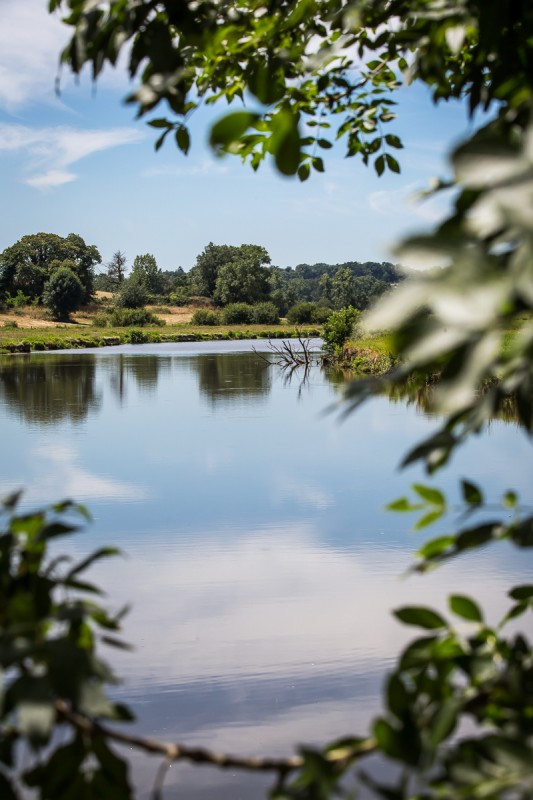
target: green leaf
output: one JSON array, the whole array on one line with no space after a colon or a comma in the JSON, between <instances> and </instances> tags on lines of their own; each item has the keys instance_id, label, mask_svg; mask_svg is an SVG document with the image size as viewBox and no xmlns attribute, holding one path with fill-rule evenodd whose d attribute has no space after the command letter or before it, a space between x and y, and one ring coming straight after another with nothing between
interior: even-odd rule
<instances>
[{"instance_id":1,"label":"green leaf","mask_svg":"<svg viewBox=\"0 0 533 800\"><path fill-rule=\"evenodd\" d=\"M180 126L176 131L175 136L176 142L179 148L186 156L189 151L190 147L190 136L188 130L184 126Z\"/></svg>"},{"instance_id":2,"label":"green leaf","mask_svg":"<svg viewBox=\"0 0 533 800\"><path fill-rule=\"evenodd\" d=\"M94 552L76 565L67 573L66 578L67 580L71 580L75 576L84 571L94 563L99 560L110 557L113 557L121 554L120 550L114 547L103 547Z\"/></svg>"},{"instance_id":3,"label":"green leaf","mask_svg":"<svg viewBox=\"0 0 533 800\"><path fill-rule=\"evenodd\" d=\"M383 154L382 154L376 158L374 162L374 167L379 177L383 174L385 167L385 159Z\"/></svg>"},{"instance_id":4,"label":"green leaf","mask_svg":"<svg viewBox=\"0 0 533 800\"><path fill-rule=\"evenodd\" d=\"M518 498L516 493L512 491L507 491L504 496L502 501L504 506L511 508L515 508L518 502Z\"/></svg>"},{"instance_id":5,"label":"green leaf","mask_svg":"<svg viewBox=\"0 0 533 800\"><path fill-rule=\"evenodd\" d=\"M158 118L150 121L149 120L147 124L154 128L169 128L173 126L167 119L163 118Z\"/></svg>"},{"instance_id":6,"label":"green leaf","mask_svg":"<svg viewBox=\"0 0 533 800\"><path fill-rule=\"evenodd\" d=\"M484 503L484 498L480 489L474 484L466 480L462 480L461 483L463 498L465 502L471 506L478 506Z\"/></svg>"},{"instance_id":7,"label":"green leaf","mask_svg":"<svg viewBox=\"0 0 533 800\"><path fill-rule=\"evenodd\" d=\"M408 498L402 497L388 504L385 508L390 511L399 512L410 512L422 509L424 507L419 504L411 504Z\"/></svg>"},{"instance_id":8,"label":"green leaf","mask_svg":"<svg viewBox=\"0 0 533 800\"><path fill-rule=\"evenodd\" d=\"M446 503L446 499L444 495L440 490L421 484L413 484L412 488L420 497L429 503L445 509Z\"/></svg>"},{"instance_id":9,"label":"green leaf","mask_svg":"<svg viewBox=\"0 0 533 800\"><path fill-rule=\"evenodd\" d=\"M508 593L511 598L518 601L529 600L533 598L533 585L521 585L515 587Z\"/></svg>"},{"instance_id":10,"label":"green leaf","mask_svg":"<svg viewBox=\"0 0 533 800\"><path fill-rule=\"evenodd\" d=\"M443 617L431 609L425 607L407 606L393 611L394 614L402 623L427 629L435 629L446 628L447 624Z\"/></svg>"},{"instance_id":11,"label":"green leaf","mask_svg":"<svg viewBox=\"0 0 533 800\"><path fill-rule=\"evenodd\" d=\"M298 115L288 108L283 108L272 119L271 123L272 129L272 134L269 141L269 151L273 154L277 168L283 175L293 175L297 173L301 161L300 138L298 124Z\"/></svg>"},{"instance_id":12,"label":"green leaf","mask_svg":"<svg viewBox=\"0 0 533 800\"><path fill-rule=\"evenodd\" d=\"M388 145L397 149L402 149L403 145L399 137L393 134L388 134L385 136L385 140ZM384 116L382 115L381 119Z\"/></svg>"},{"instance_id":13,"label":"green leaf","mask_svg":"<svg viewBox=\"0 0 533 800\"><path fill-rule=\"evenodd\" d=\"M299 179L303 182L309 178L310 174L310 167L309 163L305 163L300 165L298 169L298 175Z\"/></svg>"},{"instance_id":14,"label":"green leaf","mask_svg":"<svg viewBox=\"0 0 533 800\"><path fill-rule=\"evenodd\" d=\"M210 144L218 152L228 151L248 129L255 122L260 118L258 114L244 111L230 113L222 118L212 126L210 137Z\"/></svg>"},{"instance_id":15,"label":"green leaf","mask_svg":"<svg viewBox=\"0 0 533 800\"><path fill-rule=\"evenodd\" d=\"M451 698L443 701L430 723L429 741L435 747L450 736L456 728L460 707L458 703L455 699Z\"/></svg>"},{"instance_id":16,"label":"green leaf","mask_svg":"<svg viewBox=\"0 0 533 800\"><path fill-rule=\"evenodd\" d=\"M414 530L418 531L432 524L442 517L444 512L439 509L428 513L421 517L414 526Z\"/></svg>"},{"instance_id":17,"label":"green leaf","mask_svg":"<svg viewBox=\"0 0 533 800\"><path fill-rule=\"evenodd\" d=\"M385 157L388 166L391 171L395 173L400 173L400 167L398 162L393 156L386 152Z\"/></svg>"},{"instance_id":18,"label":"green leaf","mask_svg":"<svg viewBox=\"0 0 533 800\"><path fill-rule=\"evenodd\" d=\"M449 599L449 605L452 612L466 620L483 623L483 616L479 607L472 599L462 595L452 595Z\"/></svg>"},{"instance_id":19,"label":"green leaf","mask_svg":"<svg viewBox=\"0 0 533 800\"><path fill-rule=\"evenodd\" d=\"M438 537L427 542L418 550L417 555L424 559L428 559L436 557L448 550L455 542L455 537L448 535L446 536Z\"/></svg>"}]
</instances>

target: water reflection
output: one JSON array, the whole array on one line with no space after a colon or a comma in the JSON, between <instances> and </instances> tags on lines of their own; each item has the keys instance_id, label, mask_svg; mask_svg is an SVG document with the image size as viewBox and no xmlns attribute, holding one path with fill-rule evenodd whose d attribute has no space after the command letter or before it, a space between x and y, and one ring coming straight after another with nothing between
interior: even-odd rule
<instances>
[{"instance_id":1,"label":"water reflection","mask_svg":"<svg viewBox=\"0 0 533 800\"><path fill-rule=\"evenodd\" d=\"M109 377L110 387L115 395L121 402L125 400L128 382L131 377L139 389L148 392L154 392L157 387L158 381L162 374L168 373L171 368L172 357L149 355L121 355L113 356L106 360L106 370Z\"/></svg>"},{"instance_id":2,"label":"water reflection","mask_svg":"<svg viewBox=\"0 0 533 800\"><path fill-rule=\"evenodd\" d=\"M391 607L413 603L444 607L444 594L469 588L485 606L490 623L498 621L509 581L527 581L528 557L502 546L426 576L399 581L421 539L407 535L411 520L382 511L387 501L406 492L409 482L425 480L417 466L407 477L393 471L408 444L424 437L435 423L427 420L427 395L418 392L414 408L397 394L393 402L378 396L341 425L336 414L322 415L338 395L339 374L314 371L299 403L297 380L288 385L251 353L217 354L196 344L191 350L162 346L157 350L46 355L0 363L0 441L11 458L0 460L0 494L13 478L34 486L33 497L45 502L68 493L88 500L96 522L71 545L79 556L103 544L119 544L129 558L100 565L92 576L108 590L111 607L133 603L124 634L136 646L133 653L114 655L118 672L127 680L117 691L136 708L139 730L172 741L181 740L236 752L281 754L296 742L323 741L362 730L378 706L382 676L408 633L390 615ZM479 482L489 498L500 492L502 474L529 499L533 482L529 444L521 432L496 421L490 431L464 447L460 470ZM203 800L264 797L260 780L179 766L168 775L168 794ZM156 764L134 757L138 798L149 796ZM46 424L74 419L64 406L79 395L90 385L88 409L75 426ZM457 472L445 470L439 480L447 494L457 488ZM40 374L43 403L32 384Z\"/></svg>"},{"instance_id":3,"label":"water reflection","mask_svg":"<svg viewBox=\"0 0 533 800\"><path fill-rule=\"evenodd\" d=\"M271 388L271 368L260 358L254 353L243 353L236 357L232 355L213 355L190 358L190 365L197 375L199 390L212 406L225 406L241 402L246 398L254 401L267 395Z\"/></svg>"},{"instance_id":4,"label":"water reflection","mask_svg":"<svg viewBox=\"0 0 533 800\"><path fill-rule=\"evenodd\" d=\"M102 398L95 385L96 365L94 356L87 356L82 362L76 354L72 357L66 356L50 355L45 358L36 359L31 357L19 356L3 360L0 369L0 401L27 422L39 424L53 424L65 421L80 423L84 421L90 412L98 409Z\"/></svg>"}]
</instances>

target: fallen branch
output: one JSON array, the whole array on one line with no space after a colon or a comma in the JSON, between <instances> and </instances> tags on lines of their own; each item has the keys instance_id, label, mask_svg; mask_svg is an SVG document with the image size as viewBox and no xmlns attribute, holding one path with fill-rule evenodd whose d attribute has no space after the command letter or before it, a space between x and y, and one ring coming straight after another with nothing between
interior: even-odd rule
<instances>
[{"instance_id":1,"label":"fallen branch","mask_svg":"<svg viewBox=\"0 0 533 800\"><path fill-rule=\"evenodd\" d=\"M304 766L304 757L297 755L285 758L254 756L249 757L217 752L201 747L191 747L183 744L163 742L153 738L130 734L111 728L84 715L71 710L65 701L57 700L55 704L58 720L70 724L81 733L92 738L102 738L120 744L127 745L149 754L162 756L168 761L186 761L198 765L210 765L225 769L234 769L257 772L275 772L282 777ZM355 759L374 752L376 745L373 739L367 739L350 746L336 748L324 756L328 762L343 766Z\"/></svg>"}]
</instances>

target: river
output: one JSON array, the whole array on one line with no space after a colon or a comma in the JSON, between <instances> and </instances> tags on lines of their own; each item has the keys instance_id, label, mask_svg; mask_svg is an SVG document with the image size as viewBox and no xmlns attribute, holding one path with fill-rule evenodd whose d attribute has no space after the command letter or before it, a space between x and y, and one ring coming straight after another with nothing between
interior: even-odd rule
<instances>
[{"instance_id":1,"label":"river","mask_svg":"<svg viewBox=\"0 0 533 800\"><path fill-rule=\"evenodd\" d=\"M291 382L252 352L248 341L130 346L89 351L11 357L0 360L0 493L26 485L25 503L30 506L70 496L87 504L95 521L69 548L77 556L105 543L120 546L125 555L93 570L113 609L128 601L133 607L125 623L125 638L136 646L132 653L110 655L124 680L117 693L137 712L136 729L149 735L243 753L283 754L296 742L311 743L362 731L379 707L382 679L409 633L390 616L390 609L409 602L444 608L446 593L467 591L479 599L494 622L503 608L506 588L530 575L531 559L502 545L426 575L401 579L425 533L410 533L411 518L384 511L385 503L407 492L412 481L427 481L420 469L397 470L402 454L437 424L419 407L381 397L340 421L341 382L314 368L304 386L296 375ZM436 480L456 502L458 477L469 476L495 501L511 485L531 502L533 471L530 442L514 424L494 421L487 432L467 444ZM256 778L180 766L168 771L166 796L205 799L262 797L262 782ZM132 760L139 799L148 796L158 762L140 757Z\"/></svg>"}]
</instances>

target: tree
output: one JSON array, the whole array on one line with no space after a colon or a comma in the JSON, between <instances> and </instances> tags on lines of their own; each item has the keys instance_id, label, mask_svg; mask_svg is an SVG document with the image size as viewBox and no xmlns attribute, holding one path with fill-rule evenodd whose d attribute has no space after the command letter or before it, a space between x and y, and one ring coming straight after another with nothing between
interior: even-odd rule
<instances>
[{"instance_id":1,"label":"tree","mask_svg":"<svg viewBox=\"0 0 533 800\"><path fill-rule=\"evenodd\" d=\"M334 307L337 310L348 306L353 302L354 294L354 277L352 271L347 267L340 267L336 272L331 282L331 295Z\"/></svg>"},{"instance_id":2,"label":"tree","mask_svg":"<svg viewBox=\"0 0 533 800\"><path fill-rule=\"evenodd\" d=\"M52 274L44 289L43 296L43 302L50 310L56 319L68 319L70 313L81 306L84 295L84 288L79 277L73 270L66 266L59 266Z\"/></svg>"},{"instance_id":3,"label":"tree","mask_svg":"<svg viewBox=\"0 0 533 800\"><path fill-rule=\"evenodd\" d=\"M428 85L436 102L465 97L471 111L490 110L488 122L452 153L457 196L452 214L435 232L406 241L398 255L406 262L445 266L406 281L379 304L367 324L392 330L402 361L385 380L400 386L441 374L433 394L433 407L446 415L441 429L407 455L406 463L421 460L432 474L470 434L481 429L491 415L514 397L523 427L533 431L533 289L533 171L532 4L523 0L508 3L495 0L365 0L349 6L335 0L227 5L206 1L184 7L171 2L129 0L111 5L53 0L50 7L70 6L68 21L77 31L63 57L77 73L89 61L97 77L106 61L115 63L121 47L134 38L128 62L133 77L143 64L141 83L130 98L145 114L165 99L178 120L152 120L164 139L171 131L185 153L190 145L185 116L205 100L254 96L258 110L234 112L214 125L210 141L220 152L236 152L256 166L270 153L280 171L307 179L312 168L321 171L325 166L313 148L328 149L327 131L335 119L349 155L372 160L378 173L399 168L391 152L402 144L380 127L393 119L389 95L399 86L400 73ZM375 796L394 798L527 798L533 794L531 771L533 749L531 669L533 650L525 634L505 633L506 621L532 611L533 585L511 588L509 612L497 628L488 625L476 601L463 595L450 597L450 613L472 626L466 635L440 612L412 606L395 611L399 620L425 632L405 649L387 683L384 709L367 737L350 737L321 750L305 750L291 760L256 760L255 769L271 769L278 778L274 791L276 798L315 798L341 794L345 771L375 752L397 764L398 780L389 786L362 770L362 779ZM484 494L470 479L461 483L467 527L421 545L414 568L422 572L478 546L509 540L522 549L533 544L533 516L519 506L515 492L504 493L502 516L487 523ZM94 709L79 708L78 696L72 691L65 705L48 705L47 723L58 714L83 728L62 763L75 764L74 778L79 782L118 781L124 795L123 767L106 748L113 736L91 719ZM450 510L439 488L416 484L416 502L403 498L390 505L397 511L421 511L420 530ZM9 562L15 574L20 564L33 563L32 581L40 577L42 547L26 556L32 537L20 541L20 523L9 528L2 553L20 548ZM49 603L12 602L28 581L7 592L12 647L19 648L20 613L48 611ZM346 397L353 408L384 385L375 377L352 384ZM42 692L46 648L26 651L24 681L32 658L39 657L38 687ZM49 762L30 774L30 785L43 787L55 776ZM251 768L243 759L217 758L202 751L202 761ZM195 756L186 749L161 747L157 751L174 758ZM44 714L20 716L38 742L36 723ZM38 629L38 643L55 622L48 618ZM79 768L90 756L95 767L89 775ZM308 136L302 121L317 129L317 135ZM93 636L82 640L92 656ZM82 638L72 636L68 646L79 646ZM104 787L110 797L116 786Z\"/></svg>"},{"instance_id":4,"label":"tree","mask_svg":"<svg viewBox=\"0 0 533 800\"><path fill-rule=\"evenodd\" d=\"M64 238L56 234L38 233L25 236L0 254L0 297L20 290L33 299L41 299L45 284L54 269L63 263L76 273L83 287L83 302L87 302L93 294L94 286L94 267L102 261L97 248L93 245L87 245L79 234L70 234Z\"/></svg>"},{"instance_id":5,"label":"tree","mask_svg":"<svg viewBox=\"0 0 533 800\"><path fill-rule=\"evenodd\" d=\"M190 271L189 275L191 286L193 293L201 296L212 297L214 296L218 275L221 268L235 258L238 248L226 245L214 245L211 241L198 256L195 265Z\"/></svg>"},{"instance_id":6,"label":"tree","mask_svg":"<svg viewBox=\"0 0 533 800\"><path fill-rule=\"evenodd\" d=\"M161 271L158 267L155 257L151 254L137 255L133 261L132 276L135 275L143 282L148 292L152 294L160 294L163 290L163 280Z\"/></svg>"},{"instance_id":7,"label":"tree","mask_svg":"<svg viewBox=\"0 0 533 800\"><path fill-rule=\"evenodd\" d=\"M134 271L131 276L123 281L116 299L116 305L120 308L138 309L144 307L147 302L148 298L147 288L142 276Z\"/></svg>"},{"instance_id":8,"label":"tree","mask_svg":"<svg viewBox=\"0 0 533 800\"><path fill-rule=\"evenodd\" d=\"M270 257L265 248L257 245L242 245L238 248L233 248L234 252L232 259L220 267L216 281L214 299L222 305L240 302L252 304L265 300L268 295L269 284L268 280L269 276L266 265L270 263Z\"/></svg>"},{"instance_id":9,"label":"tree","mask_svg":"<svg viewBox=\"0 0 533 800\"><path fill-rule=\"evenodd\" d=\"M120 286L125 279L125 275L126 257L124 253L118 250L113 255L111 260L107 265L107 276L111 284L116 288L120 288Z\"/></svg>"}]
</instances>

